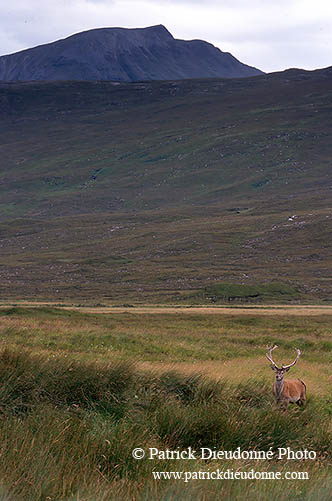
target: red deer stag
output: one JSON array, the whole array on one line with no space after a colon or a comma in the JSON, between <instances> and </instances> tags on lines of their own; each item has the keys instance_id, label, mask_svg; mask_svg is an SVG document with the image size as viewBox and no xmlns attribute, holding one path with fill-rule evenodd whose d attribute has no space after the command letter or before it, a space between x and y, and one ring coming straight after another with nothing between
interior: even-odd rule
<instances>
[{"instance_id":1,"label":"red deer stag","mask_svg":"<svg viewBox=\"0 0 332 501\"><path fill-rule=\"evenodd\" d=\"M306 384L300 379L292 379L284 380L284 375L297 361L301 354L301 350L297 349L297 356L293 363L285 366L283 365L279 368L272 359L272 352L277 346L278 345L268 348L268 353L266 353L266 357L271 363L271 367L275 372L276 379L273 387L273 391L277 404L279 404L287 410L289 402L298 404L300 406L304 404L306 400Z\"/></svg>"}]
</instances>

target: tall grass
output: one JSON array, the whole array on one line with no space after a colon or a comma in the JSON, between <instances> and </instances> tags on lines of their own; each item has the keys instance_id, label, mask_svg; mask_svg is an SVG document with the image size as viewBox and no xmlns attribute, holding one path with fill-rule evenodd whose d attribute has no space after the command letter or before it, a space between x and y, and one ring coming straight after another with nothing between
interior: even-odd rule
<instances>
[{"instance_id":1,"label":"tall grass","mask_svg":"<svg viewBox=\"0 0 332 501\"><path fill-rule=\"evenodd\" d=\"M0 432L1 436L0 469L0 484L4 490L3 499L18 500L74 499L79 500L146 499L212 499L216 497L238 499L245 495L262 499L269 494L284 499L285 482L223 482L201 482L185 484L181 481L152 481L151 471L199 470L231 467L249 469L254 466L247 462L203 461L198 459L194 461L150 460L146 457L139 461L132 458L132 451L135 447L167 449L177 449L206 447L233 450L237 448L262 450L287 446L294 449L307 448L317 451L317 462L309 464L292 464L292 469L311 469L311 483L290 482L295 493L302 493L302 499L309 499L313 488L319 488L322 496L326 493L326 479L329 474L332 456L332 432L328 417L330 403L312 397L305 409L292 408L287 412L277 411L270 397L270 388L261 380L251 380L240 385L232 385L225 381L210 381L197 374L186 376L171 372L160 374L140 371L133 363L114 363L104 366L34 355L30 352L5 349L0 354ZM254 465L256 469L267 468L290 469L289 462Z\"/></svg>"}]
</instances>

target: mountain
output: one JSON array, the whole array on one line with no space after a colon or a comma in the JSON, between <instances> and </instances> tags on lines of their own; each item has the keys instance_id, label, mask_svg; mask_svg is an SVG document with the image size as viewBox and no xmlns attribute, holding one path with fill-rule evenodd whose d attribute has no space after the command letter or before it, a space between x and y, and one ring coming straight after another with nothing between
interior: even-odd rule
<instances>
[{"instance_id":1,"label":"mountain","mask_svg":"<svg viewBox=\"0 0 332 501\"><path fill-rule=\"evenodd\" d=\"M139 29L109 28L95 29L76 34L65 39L12 54L0 57L0 81L58 80L104 80L123 81L168 80L194 78L221 77L227 78L252 76L262 74L260 70L243 64L230 54L221 51L207 42L198 40L186 41L175 39L163 25Z\"/></svg>"},{"instance_id":2,"label":"mountain","mask_svg":"<svg viewBox=\"0 0 332 501\"><path fill-rule=\"evenodd\" d=\"M0 123L1 145L0 168L0 284L2 298L51 299L57 301L94 302L181 301L219 283L264 286L267 291L270 282L294 287L310 301L332 299L332 181L331 158L332 130L332 68L311 72L296 70L244 79L219 79L134 83L102 82L37 82L0 84Z\"/></svg>"}]
</instances>

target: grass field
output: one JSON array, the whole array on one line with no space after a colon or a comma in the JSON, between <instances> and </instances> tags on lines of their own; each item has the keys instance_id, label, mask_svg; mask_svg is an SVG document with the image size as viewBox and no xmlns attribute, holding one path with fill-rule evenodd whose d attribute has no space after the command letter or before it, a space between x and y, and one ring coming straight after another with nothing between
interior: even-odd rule
<instances>
[{"instance_id":1,"label":"grass field","mask_svg":"<svg viewBox=\"0 0 332 501\"><path fill-rule=\"evenodd\" d=\"M129 308L102 310L66 309L47 306L7 306L0 309L0 404L1 420L0 474L1 500L157 500L268 499L329 500L332 476L331 381L332 343L331 339L332 315L326 308L303 308L294 315L294 308L264 308L270 314L261 314L260 308L216 308L219 313L209 314L205 308L156 308ZM315 460L302 460L196 459L184 460L132 458L132 450L137 447L177 450L208 448L219 450L276 450L280 447L314 450L318 456ZM307 383L307 407L290 406L288 412L277 411L272 397L271 388L274 377L265 356L267 344L277 343L276 362L288 363L295 358L295 347L304 352L288 377L299 377ZM151 471L206 472L218 469L238 471L307 472L307 480L154 480Z\"/></svg>"}]
</instances>

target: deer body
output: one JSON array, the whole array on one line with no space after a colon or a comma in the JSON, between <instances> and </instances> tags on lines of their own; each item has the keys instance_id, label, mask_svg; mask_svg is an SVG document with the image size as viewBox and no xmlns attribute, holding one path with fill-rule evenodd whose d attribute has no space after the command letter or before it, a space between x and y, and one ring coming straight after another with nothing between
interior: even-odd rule
<instances>
[{"instance_id":1,"label":"deer body","mask_svg":"<svg viewBox=\"0 0 332 501\"><path fill-rule=\"evenodd\" d=\"M290 380L285 380L281 383L276 381L273 386L273 393L275 397L277 403L282 405L287 408L289 403L295 403L300 406L304 404L306 399L306 386L304 382L300 379L288 379Z\"/></svg>"},{"instance_id":2,"label":"deer body","mask_svg":"<svg viewBox=\"0 0 332 501\"><path fill-rule=\"evenodd\" d=\"M301 354L300 350L297 350L297 356L294 362L286 366L283 365L279 368L273 361L271 353L273 349L277 348L277 345L272 348L270 348L266 356L271 363L272 370L274 370L276 378L273 387L273 393L278 404L287 409L289 403L295 403L300 406L304 404L306 400L306 384L300 379L293 379L285 380L284 375L297 361Z\"/></svg>"}]
</instances>

